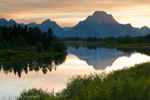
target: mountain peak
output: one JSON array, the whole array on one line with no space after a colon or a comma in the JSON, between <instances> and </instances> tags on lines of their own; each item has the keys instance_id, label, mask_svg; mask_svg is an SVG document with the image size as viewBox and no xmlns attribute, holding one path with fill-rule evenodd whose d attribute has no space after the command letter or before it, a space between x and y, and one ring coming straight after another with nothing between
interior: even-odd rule
<instances>
[{"instance_id":1,"label":"mountain peak","mask_svg":"<svg viewBox=\"0 0 150 100\"><path fill-rule=\"evenodd\" d=\"M107 14L106 12L102 11L95 11L92 16L87 16L89 17L85 20L91 22L95 22L108 23L118 23L113 17L111 14Z\"/></svg>"},{"instance_id":2,"label":"mountain peak","mask_svg":"<svg viewBox=\"0 0 150 100\"><path fill-rule=\"evenodd\" d=\"M47 19L43 22L51 22L51 20L49 19Z\"/></svg>"},{"instance_id":3,"label":"mountain peak","mask_svg":"<svg viewBox=\"0 0 150 100\"><path fill-rule=\"evenodd\" d=\"M149 27L148 26L145 26L141 27L141 29L149 29Z\"/></svg>"},{"instance_id":4,"label":"mountain peak","mask_svg":"<svg viewBox=\"0 0 150 100\"><path fill-rule=\"evenodd\" d=\"M12 19L10 19L9 22L16 22Z\"/></svg>"},{"instance_id":5,"label":"mountain peak","mask_svg":"<svg viewBox=\"0 0 150 100\"><path fill-rule=\"evenodd\" d=\"M0 21L3 22L8 22L6 19L2 18L0 18Z\"/></svg>"},{"instance_id":6,"label":"mountain peak","mask_svg":"<svg viewBox=\"0 0 150 100\"><path fill-rule=\"evenodd\" d=\"M44 21L40 24L48 24L52 22L50 19L48 19Z\"/></svg>"},{"instance_id":7,"label":"mountain peak","mask_svg":"<svg viewBox=\"0 0 150 100\"><path fill-rule=\"evenodd\" d=\"M16 22L12 19L10 19L9 22L11 24L16 24Z\"/></svg>"},{"instance_id":8,"label":"mountain peak","mask_svg":"<svg viewBox=\"0 0 150 100\"><path fill-rule=\"evenodd\" d=\"M102 15L106 15L108 14L104 11L95 11L93 14L93 16L98 16Z\"/></svg>"},{"instance_id":9,"label":"mountain peak","mask_svg":"<svg viewBox=\"0 0 150 100\"><path fill-rule=\"evenodd\" d=\"M2 18L0 18L0 26L7 26L8 25L8 21L6 19Z\"/></svg>"},{"instance_id":10,"label":"mountain peak","mask_svg":"<svg viewBox=\"0 0 150 100\"><path fill-rule=\"evenodd\" d=\"M29 27L37 27L37 24L34 22L32 22L26 25Z\"/></svg>"}]
</instances>

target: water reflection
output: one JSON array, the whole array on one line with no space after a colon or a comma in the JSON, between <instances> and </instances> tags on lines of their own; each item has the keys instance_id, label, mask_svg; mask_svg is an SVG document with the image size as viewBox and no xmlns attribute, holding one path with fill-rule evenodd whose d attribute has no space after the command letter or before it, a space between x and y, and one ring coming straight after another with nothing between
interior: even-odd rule
<instances>
[{"instance_id":1,"label":"water reflection","mask_svg":"<svg viewBox=\"0 0 150 100\"><path fill-rule=\"evenodd\" d=\"M137 53L133 53L130 57L124 56L122 56L118 58L113 62L111 66L107 66L103 71L108 72L106 73L112 72L112 71L121 69L125 68L129 68L137 64L143 63L150 62L150 56L144 55L146 54Z\"/></svg>"},{"instance_id":2,"label":"water reflection","mask_svg":"<svg viewBox=\"0 0 150 100\"><path fill-rule=\"evenodd\" d=\"M37 58L36 60L30 60L14 63L9 63L1 64L0 69L0 71L3 70L5 74L11 73L15 73L14 74L19 76L20 78L21 76L21 75L24 71L27 75L28 73L29 72L33 72L31 71L39 72L37 71L42 70L42 71L45 75L48 71L51 72L53 68L55 70L57 69L57 65L58 66L65 62L66 58L66 55L58 55L60 56L51 57L43 58L39 58L41 59Z\"/></svg>"},{"instance_id":3,"label":"water reflection","mask_svg":"<svg viewBox=\"0 0 150 100\"><path fill-rule=\"evenodd\" d=\"M124 53L131 53L136 52L147 55L150 55L150 47L146 47L134 48L121 48L117 47L117 49L116 47L117 51L120 51Z\"/></svg>"},{"instance_id":4,"label":"water reflection","mask_svg":"<svg viewBox=\"0 0 150 100\"><path fill-rule=\"evenodd\" d=\"M97 70L106 68L106 66L110 66L118 57L123 56L130 56L131 54L132 53L126 54L122 53L124 52L119 51L118 52L116 48L106 48L99 46L101 47L91 46L79 46L79 48L77 49L73 46L69 46L68 48L68 52L71 54L75 55L81 60L82 60L86 61L88 65L91 65Z\"/></svg>"},{"instance_id":5,"label":"water reflection","mask_svg":"<svg viewBox=\"0 0 150 100\"><path fill-rule=\"evenodd\" d=\"M48 89L48 91L52 90L53 88L55 92L56 92L64 88L65 88L68 78L73 76L76 75L88 75L92 73L96 73L109 72L113 70L121 69L125 67L129 67L133 65L145 62L150 61L150 56L146 55L150 52L146 50L148 48L142 48L138 51L136 49L131 50L127 50L115 48L106 48L99 46L100 47L92 46L87 46L83 45L81 46L68 46L68 55L66 56L61 56L42 59L37 59L33 61L28 61L17 63L19 64L15 63L3 64L0 69L0 87L0 98L1 100L1 96L6 96L15 95L13 96L19 95L20 92L24 89L29 89L34 87L37 88ZM136 53L140 52L141 49L142 53ZM19 75L22 78L18 78ZM10 74L10 73L14 73L15 74Z\"/></svg>"},{"instance_id":6,"label":"water reflection","mask_svg":"<svg viewBox=\"0 0 150 100\"><path fill-rule=\"evenodd\" d=\"M107 65L108 66L111 66L114 61L120 57L124 56L129 57L134 53L139 53L147 55L150 55L150 48L146 47L138 48L117 48L119 47L110 48L99 45L100 46L96 45L70 45L68 48L68 52L77 56L80 60L85 60L88 65L92 65L96 70L105 69ZM128 61L125 63L129 64ZM136 58L135 61L137 61Z\"/></svg>"}]
</instances>

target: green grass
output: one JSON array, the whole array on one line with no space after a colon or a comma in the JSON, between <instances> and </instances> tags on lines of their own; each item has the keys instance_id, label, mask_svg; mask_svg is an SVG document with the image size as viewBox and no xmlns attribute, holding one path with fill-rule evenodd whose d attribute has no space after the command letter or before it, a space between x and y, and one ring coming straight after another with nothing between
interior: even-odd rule
<instances>
[{"instance_id":1,"label":"green grass","mask_svg":"<svg viewBox=\"0 0 150 100\"><path fill-rule=\"evenodd\" d=\"M64 41L66 44L71 45L93 45L100 46L98 45L111 48L113 47L114 49L114 47L123 48L135 48L148 47L150 46L150 44L138 44L140 43L134 44L125 44L110 42L93 42L79 41Z\"/></svg>"},{"instance_id":2,"label":"green grass","mask_svg":"<svg viewBox=\"0 0 150 100\"><path fill-rule=\"evenodd\" d=\"M129 68L131 69L124 69L113 72L106 76L105 74L94 74L86 76L75 76L71 78L67 84L67 87L60 92L56 93L56 96L52 91L51 93L46 91L47 92L41 92L48 95L48 98L42 97L39 99L35 99L37 100L150 100L150 63L143 63L145 64L135 65L136 66ZM32 89L27 91L27 90L22 92L20 97L25 96L32 95L38 95L43 96L39 93L35 94L34 90L38 91L42 91L37 89ZM34 92L31 95L30 91ZM18 100L22 100L24 99L20 99ZM34 99L30 99L33 100L35 100Z\"/></svg>"},{"instance_id":3,"label":"green grass","mask_svg":"<svg viewBox=\"0 0 150 100\"><path fill-rule=\"evenodd\" d=\"M25 90L23 91L18 99L19 100L54 100L55 98L53 90L52 92L47 92L47 90L45 90L33 88L34 89L31 89L27 91Z\"/></svg>"},{"instance_id":4,"label":"green grass","mask_svg":"<svg viewBox=\"0 0 150 100\"><path fill-rule=\"evenodd\" d=\"M60 52L50 51L46 51L39 53L36 52L35 47L27 47L25 48L10 49L1 49L0 52L0 63L1 63L16 62L26 60L28 59L33 60L33 59L47 57L56 56L68 53L66 51Z\"/></svg>"}]
</instances>

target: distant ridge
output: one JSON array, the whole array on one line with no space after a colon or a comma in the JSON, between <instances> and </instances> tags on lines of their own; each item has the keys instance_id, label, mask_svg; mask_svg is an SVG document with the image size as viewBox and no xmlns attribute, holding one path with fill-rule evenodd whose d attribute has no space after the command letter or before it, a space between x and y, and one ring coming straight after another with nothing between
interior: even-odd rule
<instances>
[{"instance_id":1,"label":"distant ridge","mask_svg":"<svg viewBox=\"0 0 150 100\"><path fill-rule=\"evenodd\" d=\"M80 37L84 38L91 37L96 37L100 38L113 37L125 36L128 35L132 37L139 36L143 36L147 34L150 34L150 28L149 28L146 26L139 28L135 28L130 24L121 24L115 20L111 14L107 14L106 12L102 11L95 11L92 15L88 16L85 20L79 22L76 26L72 27L68 27L62 28L54 21L52 21L49 19L48 19L44 21L40 24L37 24L34 22L27 24L28 27L39 27L42 32L47 32L49 28L52 28L53 32L53 34L59 37ZM18 25L18 23L11 19L8 22L6 19L2 18L0 20L0 26L7 26L5 27L13 26L14 24ZM22 23L21 26L25 26L26 25Z\"/></svg>"},{"instance_id":2,"label":"distant ridge","mask_svg":"<svg viewBox=\"0 0 150 100\"><path fill-rule=\"evenodd\" d=\"M144 27L138 28L136 29L143 35L145 35L150 34L150 28L146 26L142 26Z\"/></svg>"},{"instance_id":3,"label":"distant ridge","mask_svg":"<svg viewBox=\"0 0 150 100\"><path fill-rule=\"evenodd\" d=\"M46 31L50 28L52 28L52 30L54 34L55 35L59 37L60 37L64 36L62 35L65 34L65 30L64 32L63 28L62 28L54 21L50 21L52 20L48 19L44 21L40 24L38 26L41 30L43 32L48 32Z\"/></svg>"},{"instance_id":4,"label":"distant ridge","mask_svg":"<svg viewBox=\"0 0 150 100\"><path fill-rule=\"evenodd\" d=\"M0 26L7 26L5 27L14 26L12 25L17 24L14 20L10 19L8 22L6 19L2 18L0 20Z\"/></svg>"},{"instance_id":5,"label":"distant ridge","mask_svg":"<svg viewBox=\"0 0 150 100\"><path fill-rule=\"evenodd\" d=\"M64 33L65 35L65 31L63 30L64 29L59 26L59 24L58 26L56 22L52 21L49 19L48 19L44 21L40 24L37 24L34 22L27 24L28 27L34 27L32 28L37 27L39 27L42 32L47 32L49 28L52 28L53 32L53 34L57 36L58 37L62 37L63 35ZM0 26L6 26L7 27L15 25L13 24L18 25L18 22L17 24L14 20L10 19L8 22L6 19L2 18L1 20L0 18ZM24 26L26 25L22 23L22 24L19 25Z\"/></svg>"}]
</instances>

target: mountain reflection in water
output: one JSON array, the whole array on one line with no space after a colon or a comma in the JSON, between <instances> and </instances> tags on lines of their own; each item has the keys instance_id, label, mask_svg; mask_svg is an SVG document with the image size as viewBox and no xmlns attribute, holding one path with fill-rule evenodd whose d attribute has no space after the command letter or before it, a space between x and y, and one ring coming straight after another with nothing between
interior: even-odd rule
<instances>
[{"instance_id":1,"label":"mountain reflection in water","mask_svg":"<svg viewBox=\"0 0 150 100\"><path fill-rule=\"evenodd\" d=\"M37 88L48 89L50 92L53 88L55 92L56 92L66 87L66 83L69 77L71 77L75 75L88 75L92 73L95 73L110 72L113 70L121 69L125 67L129 67L133 65L145 62L150 61L150 56L148 56L150 50L148 48L132 49L111 48L107 48L94 46L68 46L68 55L53 57L46 58L42 59L38 59L31 61L25 61L17 63L13 63L1 64L0 79L0 100L2 96L19 95L20 92L25 89L30 89L34 87ZM19 76L20 78L17 77Z\"/></svg>"},{"instance_id":2,"label":"mountain reflection in water","mask_svg":"<svg viewBox=\"0 0 150 100\"><path fill-rule=\"evenodd\" d=\"M72 46L71 46L69 47L68 48L68 52L72 54L77 56L80 60L82 60L86 61L88 65L91 65L97 70L106 68L106 66L110 66L118 57L123 56L129 56L132 54L125 54L122 52L120 51L116 51L118 50L114 48L112 49L106 48L100 47L102 48L98 48L94 49L96 48L91 49L93 48L87 49L86 47L82 46L81 46L77 49Z\"/></svg>"},{"instance_id":3,"label":"mountain reflection in water","mask_svg":"<svg viewBox=\"0 0 150 100\"><path fill-rule=\"evenodd\" d=\"M68 48L68 52L71 54L75 55L81 60L86 61L87 64L93 66L94 69L96 70L100 70L104 69L108 66L111 66L117 59L121 57L125 57L130 58L131 55L131 58L134 53L136 55L138 53L139 53L146 56L146 55L150 55L150 48L107 48L103 46L91 45L70 45ZM122 61L122 65L119 66L121 66L126 64L126 65L130 64L126 60L124 64ZM140 64L140 62L137 57L137 59L134 59L134 61L131 61L136 64L136 63L134 62L139 61ZM145 61L147 61L146 59ZM139 58L140 60L140 57Z\"/></svg>"},{"instance_id":4,"label":"mountain reflection in water","mask_svg":"<svg viewBox=\"0 0 150 100\"><path fill-rule=\"evenodd\" d=\"M136 54L136 52L144 53L145 54L149 54L150 49L148 48L131 49L111 48L107 48L102 46L90 45L72 45L68 46L68 54L74 55L82 61L85 61L88 65L93 67L95 71L102 70L106 69L109 65L109 67L113 65L113 63L117 61L117 59L124 57L128 58L132 57L133 53ZM14 63L10 63L0 64L0 71L2 71L6 74L10 73L14 73L14 74L19 76L20 77L23 72L27 74L30 72L34 71L37 72L41 70L43 73L44 74L45 74L52 71L52 70L56 70L58 66L59 66L65 62L65 60L67 60L66 62L71 58L66 59L66 55L61 55L59 56L51 57L39 59L38 58L35 60L30 60ZM131 61L125 61L125 63L123 62L124 60L123 58L121 62L120 67L127 66L129 66L129 62ZM140 57L136 59L135 58L132 62L134 63L132 65L139 63L143 63L137 60L138 59L144 59ZM75 64L73 61L72 64L68 67L72 68L73 64ZM79 68L78 65L75 67ZM115 69L114 66L113 69ZM139 62L134 62L137 61ZM118 68L117 66L116 69ZM145 61L147 61L146 59Z\"/></svg>"}]
</instances>

